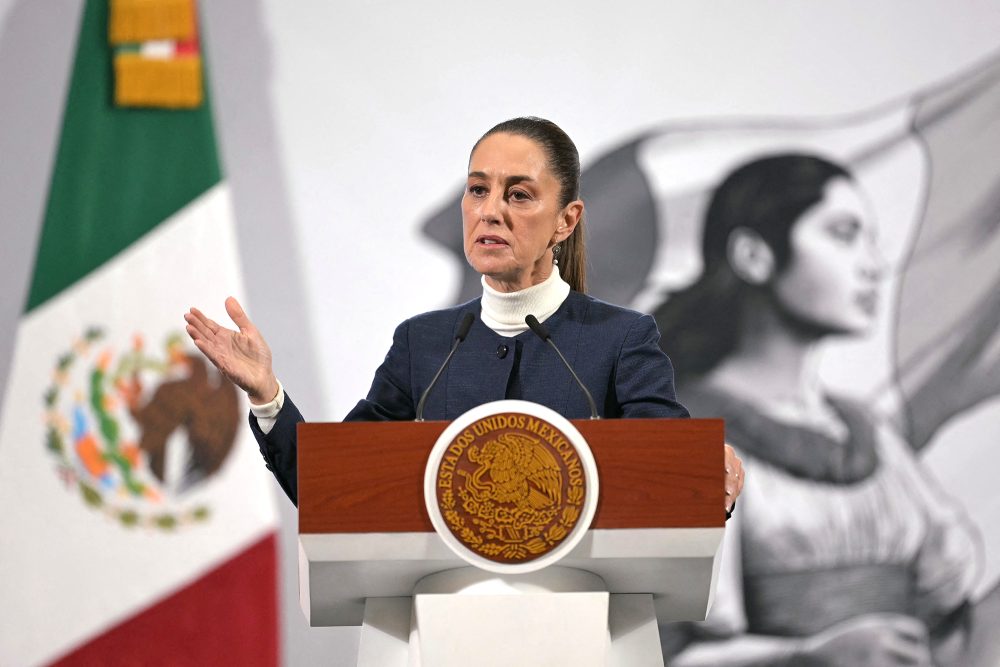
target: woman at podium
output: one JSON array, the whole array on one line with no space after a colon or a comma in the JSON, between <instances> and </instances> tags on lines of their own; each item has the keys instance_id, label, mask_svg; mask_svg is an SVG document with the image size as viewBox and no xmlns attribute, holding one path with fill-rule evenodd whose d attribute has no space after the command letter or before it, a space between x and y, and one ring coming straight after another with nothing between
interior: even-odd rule
<instances>
[{"instance_id":1,"label":"woman at podium","mask_svg":"<svg viewBox=\"0 0 1000 667\"><path fill-rule=\"evenodd\" d=\"M659 347L660 336L653 318L585 295L584 203L580 198L580 164L577 149L568 136L552 122L537 118L516 118L494 126L473 146L462 204L464 247L469 264L482 275L482 296L459 306L418 315L398 325L385 360L376 372L369 393L346 415L345 420L451 420L477 405L500 399L519 399L540 403L571 419L590 417L594 410L603 418L689 417L675 395L672 364ZM292 501L296 501L296 424L304 419L273 373L269 346L235 299L227 299L226 310L238 329L224 328L193 307L185 316L188 332L197 347L230 379L248 393L251 404L250 424L268 466ZM727 510L742 487L742 465L727 446ZM593 404L554 350L525 324L528 315L536 317L593 397ZM458 338L462 341L438 383L427 393L441 364ZM416 411L424 398L423 415ZM463 326L471 313L472 326Z\"/></svg>"}]
</instances>

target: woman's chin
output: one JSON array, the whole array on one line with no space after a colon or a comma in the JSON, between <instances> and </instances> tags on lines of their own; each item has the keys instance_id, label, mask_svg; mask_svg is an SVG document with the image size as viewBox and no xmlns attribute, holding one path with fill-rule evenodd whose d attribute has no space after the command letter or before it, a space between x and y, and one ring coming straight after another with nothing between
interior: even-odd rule
<instances>
[{"instance_id":1,"label":"woman's chin","mask_svg":"<svg viewBox=\"0 0 1000 667\"><path fill-rule=\"evenodd\" d=\"M874 331L875 323L873 318L862 317L848 319L847 318L826 323L830 335L862 338L868 336Z\"/></svg>"},{"instance_id":2,"label":"woman's chin","mask_svg":"<svg viewBox=\"0 0 1000 667\"><path fill-rule=\"evenodd\" d=\"M508 280L515 272L510 264L510 262L498 257L484 257L480 255L473 254L469 259L470 266L478 273L496 280Z\"/></svg>"}]
</instances>

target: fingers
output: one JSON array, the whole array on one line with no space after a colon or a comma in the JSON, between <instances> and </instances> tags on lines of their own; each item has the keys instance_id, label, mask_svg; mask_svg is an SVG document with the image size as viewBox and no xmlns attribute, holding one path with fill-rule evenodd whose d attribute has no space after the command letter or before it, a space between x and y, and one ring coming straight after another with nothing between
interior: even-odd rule
<instances>
[{"instance_id":1,"label":"fingers","mask_svg":"<svg viewBox=\"0 0 1000 667\"><path fill-rule=\"evenodd\" d=\"M191 337L194 344L214 365L218 366L218 360L216 354L216 349L204 338L197 334L197 330L192 334L193 327L188 325L187 329L190 337Z\"/></svg>"},{"instance_id":2,"label":"fingers","mask_svg":"<svg viewBox=\"0 0 1000 667\"><path fill-rule=\"evenodd\" d=\"M211 338L219 328L219 325L209 318L196 308L192 307L188 313L185 313L184 318L188 324L188 328L193 330L202 338ZM195 335L189 329L189 333L194 339Z\"/></svg>"},{"instance_id":3,"label":"fingers","mask_svg":"<svg viewBox=\"0 0 1000 667\"><path fill-rule=\"evenodd\" d=\"M724 448L725 453L724 457L725 461L725 505L727 510L731 507L742 490L745 475L741 460L730 445L726 444Z\"/></svg>"},{"instance_id":4,"label":"fingers","mask_svg":"<svg viewBox=\"0 0 1000 667\"><path fill-rule=\"evenodd\" d=\"M188 325L187 331L192 340L211 340L221 331L227 331L197 308L193 307L183 316ZM239 328L242 333L254 327L238 302L234 297L228 297L225 303L227 312L233 321Z\"/></svg>"},{"instance_id":5,"label":"fingers","mask_svg":"<svg viewBox=\"0 0 1000 667\"><path fill-rule=\"evenodd\" d=\"M893 629L899 636L913 642L926 642L928 639L927 629L924 622L911 616L899 614L885 615L887 625Z\"/></svg>"},{"instance_id":6,"label":"fingers","mask_svg":"<svg viewBox=\"0 0 1000 667\"><path fill-rule=\"evenodd\" d=\"M902 665L911 665L915 667L931 667L932 661L929 647L924 643L920 643L897 636L886 641L884 648L885 652L893 658L893 664Z\"/></svg>"},{"instance_id":7,"label":"fingers","mask_svg":"<svg viewBox=\"0 0 1000 667\"><path fill-rule=\"evenodd\" d=\"M212 354L213 350L209 344L204 340L199 338L195 338L192 336L193 343L204 355L214 362L212 358Z\"/></svg>"},{"instance_id":8,"label":"fingers","mask_svg":"<svg viewBox=\"0 0 1000 667\"><path fill-rule=\"evenodd\" d=\"M240 304L234 297L231 296L226 299L225 304L226 310L229 316L238 327L241 332L245 332L249 329L253 329L253 325Z\"/></svg>"},{"instance_id":9,"label":"fingers","mask_svg":"<svg viewBox=\"0 0 1000 667\"><path fill-rule=\"evenodd\" d=\"M929 640L926 625L918 619L913 617L904 615L891 614L880 617L890 633L882 637L882 645L887 654L895 659L894 664L906 665L927 666L931 665L931 660L929 648ZM879 619L880 615L876 615L872 618Z\"/></svg>"},{"instance_id":10,"label":"fingers","mask_svg":"<svg viewBox=\"0 0 1000 667\"><path fill-rule=\"evenodd\" d=\"M229 379L232 380L227 371L228 369L226 363L225 356L219 352L218 347L212 345L204 339L192 337L193 343L204 356Z\"/></svg>"}]
</instances>

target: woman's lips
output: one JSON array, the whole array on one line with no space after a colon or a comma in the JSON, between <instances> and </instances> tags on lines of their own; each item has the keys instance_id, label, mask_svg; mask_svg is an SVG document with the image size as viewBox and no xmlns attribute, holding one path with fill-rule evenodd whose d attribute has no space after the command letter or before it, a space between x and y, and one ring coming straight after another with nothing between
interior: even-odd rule
<instances>
[{"instance_id":1,"label":"woman's lips","mask_svg":"<svg viewBox=\"0 0 1000 667\"><path fill-rule=\"evenodd\" d=\"M876 314L878 303L878 291L866 291L856 295L855 302L866 315L872 316Z\"/></svg>"},{"instance_id":2,"label":"woman's lips","mask_svg":"<svg viewBox=\"0 0 1000 667\"><path fill-rule=\"evenodd\" d=\"M497 236L481 236L476 239L477 244L489 247L497 247L509 245L507 241Z\"/></svg>"}]
</instances>

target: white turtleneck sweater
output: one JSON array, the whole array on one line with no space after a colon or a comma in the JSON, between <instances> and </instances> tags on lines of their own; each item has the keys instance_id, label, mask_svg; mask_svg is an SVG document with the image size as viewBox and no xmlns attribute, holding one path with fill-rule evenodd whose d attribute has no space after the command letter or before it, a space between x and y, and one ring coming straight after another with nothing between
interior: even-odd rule
<instances>
[{"instance_id":1,"label":"white turtleneck sweater","mask_svg":"<svg viewBox=\"0 0 1000 667\"><path fill-rule=\"evenodd\" d=\"M569 295L570 285L562 279L555 266L550 275L544 282L519 291L507 293L495 290L487 285L485 275L482 279L483 293L481 300L481 319L484 324L501 336L512 337L529 330L524 317L533 313L539 322L543 322L555 313ZM279 380L277 394L273 400L263 405L250 404L250 408L262 432L266 434L271 430L283 405L285 396L283 388Z\"/></svg>"},{"instance_id":2,"label":"white turtleneck sweater","mask_svg":"<svg viewBox=\"0 0 1000 667\"><path fill-rule=\"evenodd\" d=\"M488 285L485 276L481 279L483 288L481 319L486 326L502 336L512 337L529 330L524 318L532 313L542 323L558 309L569 295L570 287L561 277L554 266L551 274L546 280L538 284L519 291L507 293L495 290Z\"/></svg>"}]
</instances>

